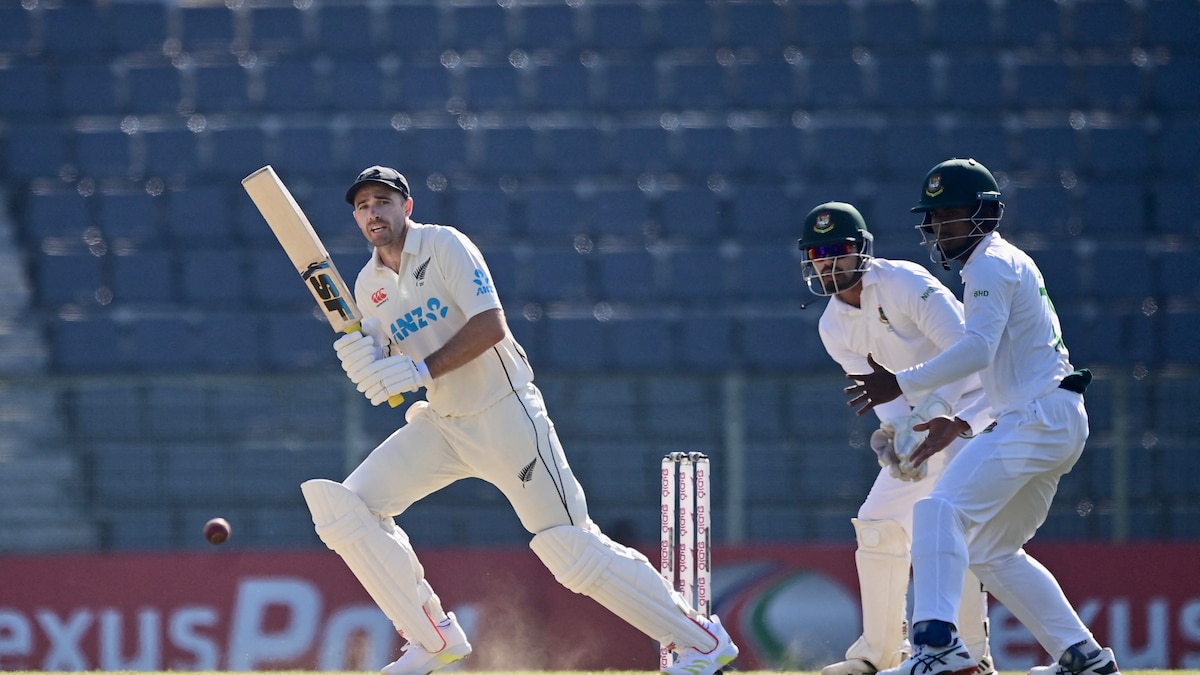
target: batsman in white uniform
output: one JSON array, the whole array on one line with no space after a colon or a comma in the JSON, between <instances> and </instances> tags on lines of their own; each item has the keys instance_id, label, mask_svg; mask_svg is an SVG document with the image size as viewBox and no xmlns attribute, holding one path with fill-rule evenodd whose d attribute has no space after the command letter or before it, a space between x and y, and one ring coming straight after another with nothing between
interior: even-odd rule
<instances>
[{"instance_id":1,"label":"batsman in white uniform","mask_svg":"<svg viewBox=\"0 0 1200 675\"><path fill-rule=\"evenodd\" d=\"M831 297L820 319L819 332L826 350L847 374L864 371L869 353L892 369L901 369L922 363L954 344L963 334L963 306L944 285L919 264L873 257L873 237L859 211L849 203L829 202L817 206L806 216L800 244L804 277L812 294ZM920 399L900 397L875 409L881 425L871 436L871 445L882 468L853 522L857 541L856 561L862 605L863 633L846 651L846 660L824 667L821 675L867 675L899 665L907 656L906 603L910 569L913 503L929 494L949 460L966 441L959 438L946 451L915 467L907 458L925 434L913 431L913 426L935 415L954 414L964 418L977 433L992 423L983 404L979 376L971 375L944 385ZM964 640L979 663L979 674L993 673L988 642L986 596L974 575L967 573L958 621Z\"/></svg>"},{"instance_id":2,"label":"batsman in white uniform","mask_svg":"<svg viewBox=\"0 0 1200 675\"><path fill-rule=\"evenodd\" d=\"M413 202L406 178L394 169L378 166L364 170L345 194L360 229L375 250L355 283L355 297L364 314L363 332L342 336L334 345L347 375L375 406L395 395L426 388L426 400L411 404L404 424L376 448L344 481L310 480L301 486L320 539L340 556L408 643L401 657L382 669L389 675L424 675L468 656L473 648L452 612L445 612L406 536L393 519L421 498L464 478L477 477L494 484L509 500L524 527L534 535L530 547L564 587L592 598L657 642L672 645L677 659L667 673L709 675L734 660L738 650L716 616L702 616L675 592L643 555L604 536L589 517L585 496L565 457L523 349L512 337L485 261L474 243L454 228L412 221Z\"/></svg>"},{"instance_id":3,"label":"batsman in white uniform","mask_svg":"<svg viewBox=\"0 0 1200 675\"><path fill-rule=\"evenodd\" d=\"M973 159L952 159L938 164L926 175L916 212L925 214L920 229L933 259L949 269L949 261L960 261L964 289L965 332L957 342L929 360L893 372L873 358L861 372L847 376L859 383L845 389L861 415L899 397L920 398L949 383L978 372L996 423L994 428L969 440L945 470L931 494L914 505L913 563L915 591L911 657L891 672L897 675L965 675L977 667L954 625L962 597L963 579L969 568L1057 660L1055 665L1032 669L1036 675L1114 675L1119 672L1111 649L1101 648L1065 596L1053 575L1022 549L1045 520L1060 478L1070 471L1082 453L1089 431L1083 396L1092 374L1073 368L1041 273L1031 258L996 232L1003 213L998 184L990 171ZM968 429L963 421L940 415L917 427L928 435L912 454L914 464L926 461Z\"/></svg>"}]
</instances>

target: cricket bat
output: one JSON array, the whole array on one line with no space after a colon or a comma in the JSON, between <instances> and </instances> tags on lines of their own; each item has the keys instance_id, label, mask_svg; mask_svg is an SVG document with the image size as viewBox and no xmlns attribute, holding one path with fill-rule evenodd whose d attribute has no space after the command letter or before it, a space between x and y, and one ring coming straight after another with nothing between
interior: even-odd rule
<instances>
[{"instance_id":1,"label":"cricket bat","mask_svg":"<svg viewBox=\"0 0 1200 675\"><path fill-rule=\"evenodd\" d=\"M241 181L243 186L270 227L323 313L335 331L345 333L360 331L362 315L354 299L352 290L345 284L325 247L306 216L292 195L272 167L268 165L254 172ZM389 405L398 407L405 399L398 394L389 398Z\"/></svg>"}]
</instances>

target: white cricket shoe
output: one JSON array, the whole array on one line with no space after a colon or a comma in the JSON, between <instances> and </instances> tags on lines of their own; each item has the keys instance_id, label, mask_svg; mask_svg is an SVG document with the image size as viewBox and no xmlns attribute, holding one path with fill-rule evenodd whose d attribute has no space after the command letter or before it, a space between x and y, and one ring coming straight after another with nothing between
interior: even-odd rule
<instances>
[{"instance_id":1,"label":"white cricket shoe","mask_svg":"<svg viewBox=\"0 0 1200 675\"><path fill-rule=\"evenodd\" d=\"M692 646L679 651L673 665L660 671L665 675L712 675L732 662L739 655L739 650L721 624L718 616L714 614L706 621L701 619L700 624L717 639L717 646L708 652L701 652Z\"/></svg>"},{"instance_id":2,"label":"white cricket shoe","mask_svg":"<svg viewBox=\"0 0 1200 675\"><path fill-rule=\"evenodd\" d=\"M871 663L865 659L859 658L852 658L826 666L821 671L821 675L873 675L877 672L877 668Z\"/></svg>"},{"instance_id":3,"label":"white cricket shoe","mask_svg":"<svg viewBox=\"0 0 1200 675\"><path fill-rule=\"evenodd\" d=\"M996 675L996 671L989 651L989 655L980 657L974 675Z\"/></svg>"},{"instance_id":4,"label":"white cricket shoe","mask_svg":"<svg viewBox=\"0 0 1200 675\"><path fill-rule=\"evenodd\" d=\"M1109 648L1104 648L1089 656L1082 653L1078 648L1073 646L1069 649L1059 663L1048 666L1038 666L1030 669L1029 675L1120 675L1113 651ZM1069 663L1063 664L1063 659Z\"/></svg>"},{"instance_id":5,"label":"white cricket shoe","mask_svg":"<svg viewBox=\"0 0 1200 675\"><path fill-rule=\"evenodd\" d=\"M447 612L448 625L439 625L438 629L445 640L445 647L437 652L431 653L418 643L410 642L404 647L401 657L382 669L383 675L426 675L471 655L472 649L463 630L452 612Z\"/></svg>"},{"instance_id":6,"label":"white cricket shoe","mask_svg":"<svg viewBox=\"0 0 1200 675\"><path fill-rule=\"evenodd\" d=\"M888 670L879 671L879 675L976 675L980 665L974 660L961 640L956 635L949 645L938 647L927 645L915 645L913 654L896 668Z\"/></svg>"}]
</instances>

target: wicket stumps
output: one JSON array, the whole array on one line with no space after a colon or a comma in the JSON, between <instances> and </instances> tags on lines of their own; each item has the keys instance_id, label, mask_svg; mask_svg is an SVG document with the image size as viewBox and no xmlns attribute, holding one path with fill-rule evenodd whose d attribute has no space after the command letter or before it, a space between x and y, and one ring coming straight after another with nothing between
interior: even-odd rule
<instances>
[{"instance_id":1,"label":"wicket stumps","mask_svg":"<svg viewBox=\"0 0 1200 675\"><path fill-rule=\"evenodd\" d=\"M680 592L684 599L706 617L711 614L711 570L710 559L711 535L711 508L710 461L706 454L695 452L689 453L675 452L664 456L661 463L660 572L666 581ZM667 645L660 645L660 667L665 668L672 665L672 654Z\"/></svg>"}]
</instances>

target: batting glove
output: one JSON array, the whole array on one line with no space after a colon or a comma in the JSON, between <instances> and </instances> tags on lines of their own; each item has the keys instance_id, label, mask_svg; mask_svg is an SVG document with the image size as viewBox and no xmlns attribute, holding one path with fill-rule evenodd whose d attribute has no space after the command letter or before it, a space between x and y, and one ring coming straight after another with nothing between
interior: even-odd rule
<instances>
[{"instance_id":1,"label":"batting glove","mask_svg":"<svg viewBox=\"0 0 1200 675\"><path fill-rule=\"evenodd\" d=\"M334 347L344 370L353 382L357 385L361 380L361 373L372 363L383 358L382 326L378 319L370 317L362 321L360 330L343 335L334 343Z\"/></svg>"},{"instance_id":2,"label":"batting glove","mask_svg":"<svg viewBox=\"0 0 1200 675\"><path fill-rule=\"evenodd\" d=\"M415 362L406 355L397 355L374 362L365 369L361 380L356 388L365 394L372 404L378 406L394 395L414 391L427 385L432 379L424 362Z\"/></svg>"}]
</instances>

